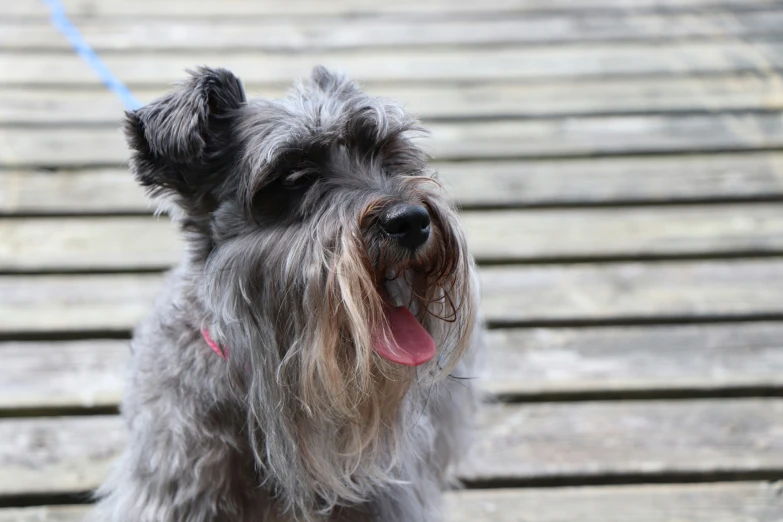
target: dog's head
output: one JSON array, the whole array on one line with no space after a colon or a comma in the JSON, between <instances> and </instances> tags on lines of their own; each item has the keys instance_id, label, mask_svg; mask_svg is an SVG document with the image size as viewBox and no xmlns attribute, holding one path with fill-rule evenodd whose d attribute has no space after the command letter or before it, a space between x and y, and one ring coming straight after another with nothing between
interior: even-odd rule
<instances>
[{"instance_id":1,"label":"dog's head","mask_svg":"<svg viewBox=\"0 0 783 522\"><path fill-rule=\"evenodd\" d=\"M240 82L226 70L200 69L169 95L127 115L126 133L133 152L132 166L139 182L164 201L189 237L188 273L198 287L207 325L216 340L230 351L229 364L248 401L259 463L273 475L281 491L303 488L326 506L345 499L360 501L369 488L393 477L394 445L405 417L422 413L408 411L404 398L414 382L430 384L448 375L468 345L476 314L476 291L471 259L453 207L427 165L426 156L410 139L422 128L399 104L367 96L346 78L316 67L310 80L283 99L247 101ZM301 465L297 479L285 469Z\"/></svg>"}]
</instances>

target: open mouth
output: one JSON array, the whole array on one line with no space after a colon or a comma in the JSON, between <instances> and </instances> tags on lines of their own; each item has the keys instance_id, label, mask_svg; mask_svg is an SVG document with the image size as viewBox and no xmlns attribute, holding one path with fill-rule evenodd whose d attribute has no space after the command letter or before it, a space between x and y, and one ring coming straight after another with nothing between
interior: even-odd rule
<instances>
[{"instance_id":1,"label":"open mouth","mask_svg":"<svg viewBox=\"0 0 783 522\"><path fill-rule=\"evenodd\" d=\"M385 299L383 309L385 320L377 326L372 336L373 347L377 354L392 362L407 366L418 366L425 363L433 358L436 352L435 341L406 306L396 306L389 295L388 291L384 288Z\"/></svg>"}]
</instances>

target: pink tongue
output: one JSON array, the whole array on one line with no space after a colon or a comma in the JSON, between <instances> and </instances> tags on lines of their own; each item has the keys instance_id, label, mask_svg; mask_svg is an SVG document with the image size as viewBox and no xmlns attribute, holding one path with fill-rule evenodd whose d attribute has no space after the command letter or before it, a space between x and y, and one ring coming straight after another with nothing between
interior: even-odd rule
<instances>
[{"instance_id":1,"label":"pink tongue","mask_svg":"<svg viewBox=\"0 0 783 522\"><path fill-rule=\"evenodd\" d=\"M385 325L379 328L373 336L374 349L379 355L390 361L407 366L418 366L432 359L436 351L435 341L407 308L402 306L396 307L387 304L383 306L389 329L386 335L382 335L382 328L385 329Z\"/></svg>"}]
</instances>

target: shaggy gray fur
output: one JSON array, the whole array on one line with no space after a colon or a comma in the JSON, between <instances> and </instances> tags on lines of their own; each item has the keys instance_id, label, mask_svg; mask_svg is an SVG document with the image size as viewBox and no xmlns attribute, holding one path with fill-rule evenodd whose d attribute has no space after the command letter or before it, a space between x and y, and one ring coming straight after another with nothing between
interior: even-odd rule
<instances>
[{"instance_id":1,"label":"shaggy gray fur","mask_svg":"<svg viewBox=\"0 0 783 522\"><path fill-rule=\"evenodd\" d=\"M441 490L453 483L454 462L463 455L476 401L472 386L479 333L476 277L454 209L427 166L426 157L410 139L421 127L400 105L363 94L351 80L318 67L310 79L282 100L247 100L240 82L228 71L203 68L165 97L127 115L125 130L136 177L182 228L188 244L186 259L170 273L151 316L138 327L131 344L132 357L122 411L130 433L129 444L102 488L91 520L103 522L245 522L322 521L433 522L441 519ZM439 351L432 361L414 369L381 359L371 348L374 327L382 323L384 302L406 305L435 339ZM415 253L402 249L378 227L379 216L390 206L401 202L425 206L433 222L429 241ZM212 352L199 331L205 327L229 355L225 361Z\"/></svg>"}]
</instances>

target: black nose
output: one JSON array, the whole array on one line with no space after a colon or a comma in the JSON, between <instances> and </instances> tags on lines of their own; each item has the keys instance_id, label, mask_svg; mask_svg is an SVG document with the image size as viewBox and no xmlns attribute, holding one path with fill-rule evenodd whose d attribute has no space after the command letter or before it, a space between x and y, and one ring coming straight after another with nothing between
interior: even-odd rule
<instances>
[{"instance_id":1,"label":"black nose","mask_svg":"<svg viewBox=\"0 0 783 522\"><path fill-rule=\"evenodd\" d=\"M383 213L380 219L380 224L385 233L396 240L398 244L412 251L415 250L426 242L430 233L430 217L427 211L423 206L410 204L398 204L391 207Z\"/></svg>"}]
</instances>

